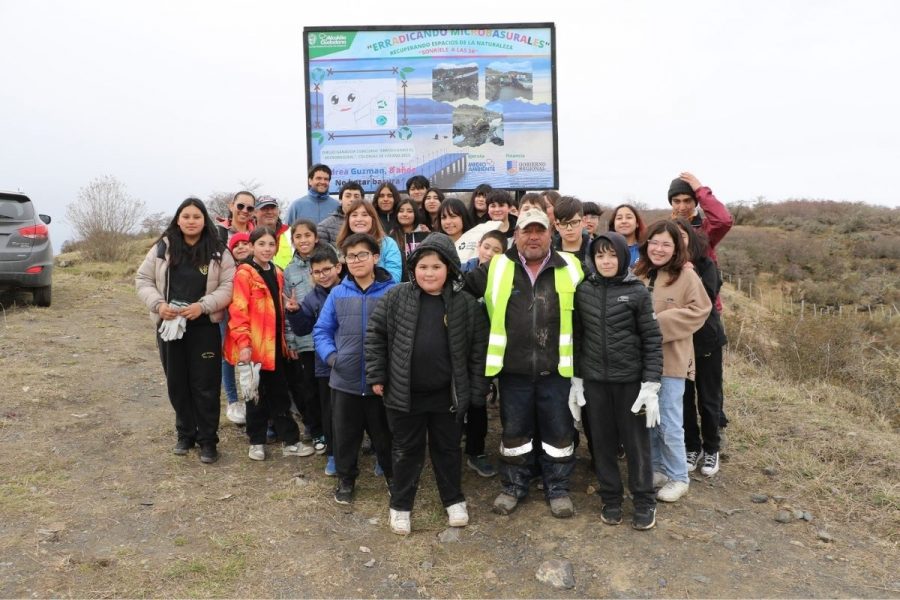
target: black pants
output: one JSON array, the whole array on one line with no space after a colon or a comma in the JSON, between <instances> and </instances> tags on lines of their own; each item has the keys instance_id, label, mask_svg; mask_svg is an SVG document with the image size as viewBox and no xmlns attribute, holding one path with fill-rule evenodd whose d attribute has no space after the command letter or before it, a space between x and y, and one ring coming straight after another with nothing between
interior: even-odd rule
<instances>
[{"instance_id":1,"label":"black pants","mask_svg":"<svg viewBox=\"0 0 900 600\"><path fill-rule=\"evenodd\" d=\"M722 348L720 347L708 354L695 354L696 368L695 381L685 380L684 407L683 415L686 452L698 452L702 449L704 453L711 454L718 452L720 448L719 430L722 418L723 376L723 359ZM699 429L697 419L698 411L700 419Z\"/></svg>"},{"instance_id":2,"label":"black pants","mask_svg":"<svg viewBox=\"0 0 900 600\"><path fill-rule=\"evenodd\" d=\"M466 436L465 447L465 454L472 456L479 456L485 454L485 439L488 431L487 406L477 407L470 405L467 411L465 429Z\"/></svg>"},{"instance_id":3,"label":"black pants","mask_svg":"<svg viewBox=\"0 0 900 600\"><path fill-rule=\"evenodd\" d=\"M376 452L376 456L387 478L392 478L391 437L382 400L377 396L363 396L351 394L338 390L333 390L332 415L333 437L333 448L337 475L341 481L355 481L359 474L358 458L364 431L368 433Z\"/></svg>"},{"instance_id":4,"label":"black pants","mask_svg":"<svg viewBox=\"0 0 900 600\"><path fill-rule=\"evenodd\" d=\"M290 391L294 404L311 436L316 437L323 435L322 426L322 412L319 399L319 388L315 376L315 351L300 352L297 360L287 360L287 377Z\"/></svg>"},{"instance_id":5,"label":"black pants","mask_svg":"<svg viewBox=\"0 0 900 600\"><path fill-rule=\"evenodd\" d=\"M629 487L635 508L655 507L656 503L653 487L653 477L649 436L645 415L636 415L630 411L640 391L641 383L602 383L585 380L584 384L587 403L583 410L585 424L590 423L595 470L598 480L598 494L604 504L622 505L624 491L617 458L618 446L623 445L626 453Z\"/></svg>"},{"instance_id":6,"label":"black pants","mask_svg":"<svg viewBox=\"0 0 900 600\"><path fill-rule=\"evenodd\" d=\"M333 393L329 385L329 376L323 377L316 377L316 383L318 390L318 397L320 404L321 411L322 433L325 437L326 443L326 456L333 456L333 430L332 413Z\"/></svg>"},{"instance_id":7,"label":"black pants","mask_svg":"<svg viewBox=\"0 0 900 600\"><path fill-rule=\"evenodd\" d=\"M502 426L500 474L503 491L520 499L525 497L528 493L534 462L540 461L545 497L550 499L569 495L569 480L575 464L574 449L574 428L572 416L568 406L569 379L555 373L533 379L529 376L500 374L500 382L503 393L500 405L500 413ZM534 440L537 420L539 424L540 436L540 447L536 447Z\"/></svg>"},{"instance_id":8,"label":"black pants","mask_svg":"<svg viewBox=\"0 0 900 600\"><path fill-rule=\"evenodd\" d=\"M465 500L461 487L461 454L460 447L461 427L454 414L449 411L410 413L387 409L386 414L392 437L392 465L393 473L390 507L396 510L412 511L421 473L424 467L426 440L438 490L443 506L447 507Z\"/></svg>"},{"instance_id":9,"label":"black pants","mask_svg":"<svg viewBox=\"0 0 900 600\"><path fill-rule=\"evenodd\" d=\"M286 375L285 377L286 362L280 352L276 359L276 368L272 371L260 370L259 400L255 402L248 402L246 409L246 431L251 445L265 444L267 427L270 420L278 438L287 445L296 444L299 439L299 429L290 412L291 400Z\"/></svg>"},{"instance_id":10,"label":"black pants","mask_svg":"<svg viewBox=\"0 0 900 600\"><path fill-rule=\"evenodd\" d=\"M167 342L161 340L157 333L157 344L167 383L168 395L176 416L176 430L179 439L195 441L201 445L218 443L217 432L220 412L221 372L221 335L218 325L213 323L189 323L181 339Z\"/></svg>"}]
</instances>

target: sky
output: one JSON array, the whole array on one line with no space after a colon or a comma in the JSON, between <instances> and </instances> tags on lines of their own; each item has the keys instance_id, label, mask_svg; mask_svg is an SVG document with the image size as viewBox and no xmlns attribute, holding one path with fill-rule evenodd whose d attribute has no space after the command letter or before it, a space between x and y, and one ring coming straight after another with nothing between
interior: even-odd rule
<instances>
[{"instance_id":1,"label":"sky","mask_svg":"<svg viewBox=\"0 0 900 600\"><path fill-rule=\"evenodd\" d=\"M304 26L400 25L555 22L556 43L560 192L607 205L633 200L652 208L664 208L670 179L690 170L724 202L816 198L900 206L900 189L894 177L900 160L900 80L895 73L900 62L900 1L759 0L652 1L573 3L521 0L515 2L391 0L385 3L180 0L176 2L0 0L0 81L0 189L21 190L54 219L51 229L56 248L72 236L64 209L91 179L114 175L153 212L172 212L184 197L238 189L242 180L261 183L260 191L280 198L284 205L307 192L302 33Z\"/></svg>"}]
</instances>

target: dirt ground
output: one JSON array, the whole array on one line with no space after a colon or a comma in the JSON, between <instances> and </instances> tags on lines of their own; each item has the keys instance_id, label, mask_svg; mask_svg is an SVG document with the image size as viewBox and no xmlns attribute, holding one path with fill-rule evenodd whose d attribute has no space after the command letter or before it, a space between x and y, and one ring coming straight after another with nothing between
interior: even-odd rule
<instances>
[{"instance_id":1,"label":"dirt ground","mask_svg":"<svg viewBox=\"0 0 900 600\"><path fill-rule=\"evenodd\" d=\"M500 484L467 470L463 477L472 523L459 532L459 541L439 541L446 524L430 472L424 476L413 517L413 535L401 539L387 528L388 501L384 483L372 474L372 457L364 457L356 503L348 509L332 501L333 480L323 474L325 457L283 458L278 450L262 464L248 460L243 432L222 418L219 463L202 465L195 450L187 457L173 456L174 420L155 347L152 325L128 281L102 281L57 270L52 308L40 309L23 304L22 297L3 296L0 317L0 597L397 597L900 597L895 499L883 505L889 519L856 519L781 481L791 474L776 468L762 474L763 463L743 457L742 450L758 442L740 424L752 401L735 392L728 395L735 415L722 472L710 480L696 475L687 498L674 505L660 505L656 530L637 532L626 524L616 527L601 525L584 448L580 448L573 488L577 516L568 520L553 520L539 490L510 517L500 517L489 511ZM573 589L556 589L536 580L538 565L551 558L571 561L576 582ZM780 508L809 510L811 519L782 524L773 519ZM496 449L499 424L496 409L491 410L489 449ZM728 366L729 391L741 384ZM766 503L752 503L751 494L768 494Z\"/></svg>"}]
</instances>

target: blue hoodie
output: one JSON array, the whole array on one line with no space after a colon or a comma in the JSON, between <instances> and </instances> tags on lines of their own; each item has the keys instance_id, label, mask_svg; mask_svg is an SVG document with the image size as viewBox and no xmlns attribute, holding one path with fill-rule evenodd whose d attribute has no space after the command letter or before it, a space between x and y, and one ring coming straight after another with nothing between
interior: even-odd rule
<instances>
[{"instance_id":1,"label":"blue hoodie","mask_svg":"<svg viewBox=\"0 0 900 600\"><path fill-rule=\"evenodd\" d=\"M350 274L328 295L313 330L313 338L317 356L331 366L330 388L353 395L371 395L371 389L366 380L364 353L364 344L369 317L375 310L383 295L396 283L385 269L375 267L375 282L363 291Z\"/></svg>"}]
</instances>

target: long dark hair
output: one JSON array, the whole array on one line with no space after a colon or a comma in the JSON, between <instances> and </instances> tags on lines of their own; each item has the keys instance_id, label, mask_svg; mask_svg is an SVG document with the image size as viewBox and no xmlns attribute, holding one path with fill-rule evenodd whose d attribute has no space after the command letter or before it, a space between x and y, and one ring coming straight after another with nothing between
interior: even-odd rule
<instances>
[{"instance_id":1,"label":"long dark hair","mask_svg":"<svg viewBox=\"0 0 900 600\"><path fill-rule=\"evenodd\" d=\"M708 239L705 233L694 228L688 220L683 218L678 218L674 220L678 227L688 235L688 244L687 248L688 254L688 258L692 263L697 263L707 256L708 250Z\"/></svg>"},{"instance_id":2,"label":"long dark hair","mask_svg":"<svg viewBox=\"0 0 900 600\"><path fill-rule=\"evenodd\" d=\"M373 197L373 205L375 206L376 212L380 215L388 218L392 217L395 213L400 201L400 193L394 184L390 182L382 182L375 190ZM381 210L378 203L378 198L383 189L388 189L391 193L393 197L393 206L390 212L386 213Z\"/></svg>"},{"instance_id":3,"label":"long dark hair","mask_svg":"<svg viewBox=\"0 0 900 600\"><path fill-rule=\"evenodd\" d=\"M438 215L438 222L436 232L445 233L440 220L445 216L459 216L462 220L462 233L467 232L472 226L471 216L464 203L457 198L450 197L444 200L441 204Z\"/></svg>"},{"instance_id":4,"label":"long dark hair","mask_svg":"<svg viewBox=\"0 0 900 600\"><path fill-rule=\"evenodd\" d=\"M660 220L650 225L647 229L645 238L641 243L639 249L640 257L634 269L634 274L639 277L649 276L652 271L660 271L668 273L670 277L669 285L674 284L679 277L688 258L688 251L681 237L680 230L673 220ZM674 251L672 257L666 265L658 267L651 262L648 255L648 245L653 236L664 232L668 233L674 242Z\"/></svg>"},{"instance_id":5,"label":"long dark hair","mask_svg":"<svg viewBox=\"0 0 900 600\"><path fill-rule=\"evenodd\" d=\"M637 243L640 243L646 239L645 235L647 230L646 226L638 211L633 205L627 204L620 204L611 212L608 222L608 231L615 232L615 219L619 210L625 208L631 211L635 217L636 222L635 237Z\"/></svg>"},{"instance_id":6,"label":"long dark hair","mask_svg":"<svg viewBox=\"0 0 900 600\"><path fill-rule=\"evenodd\" d=\"M190 264L198 267L209 264L212 260L220 261L224 247L218 236L214 225L203 201L195 197L189 197L182 202L177 209L172 220L157 241L168 240L170 260L170 266L176 266L185 261ZM178 222L181 212L188 206L193 206L200 210L204 219L204 227L197 243L192 246L186 244Z\"/></svg>"},{"instance_id":7,"label":"long dark hair","mask_svg":"<svg viewBox=\"0 0 900 600\"><path fill-rule=\"evenodd\" d=\"M352 201L344 215L344 220L337 237L336 242L339 247L341 247L345 239L354 233L350 228L349 223L350 214L360 208L364 208L372 220L372 225L370 231L366 233L373 236L379 244L385 235L380 219L376 210L372 204L366 200L362 199Z\"/></svg>"}]
</instances>

